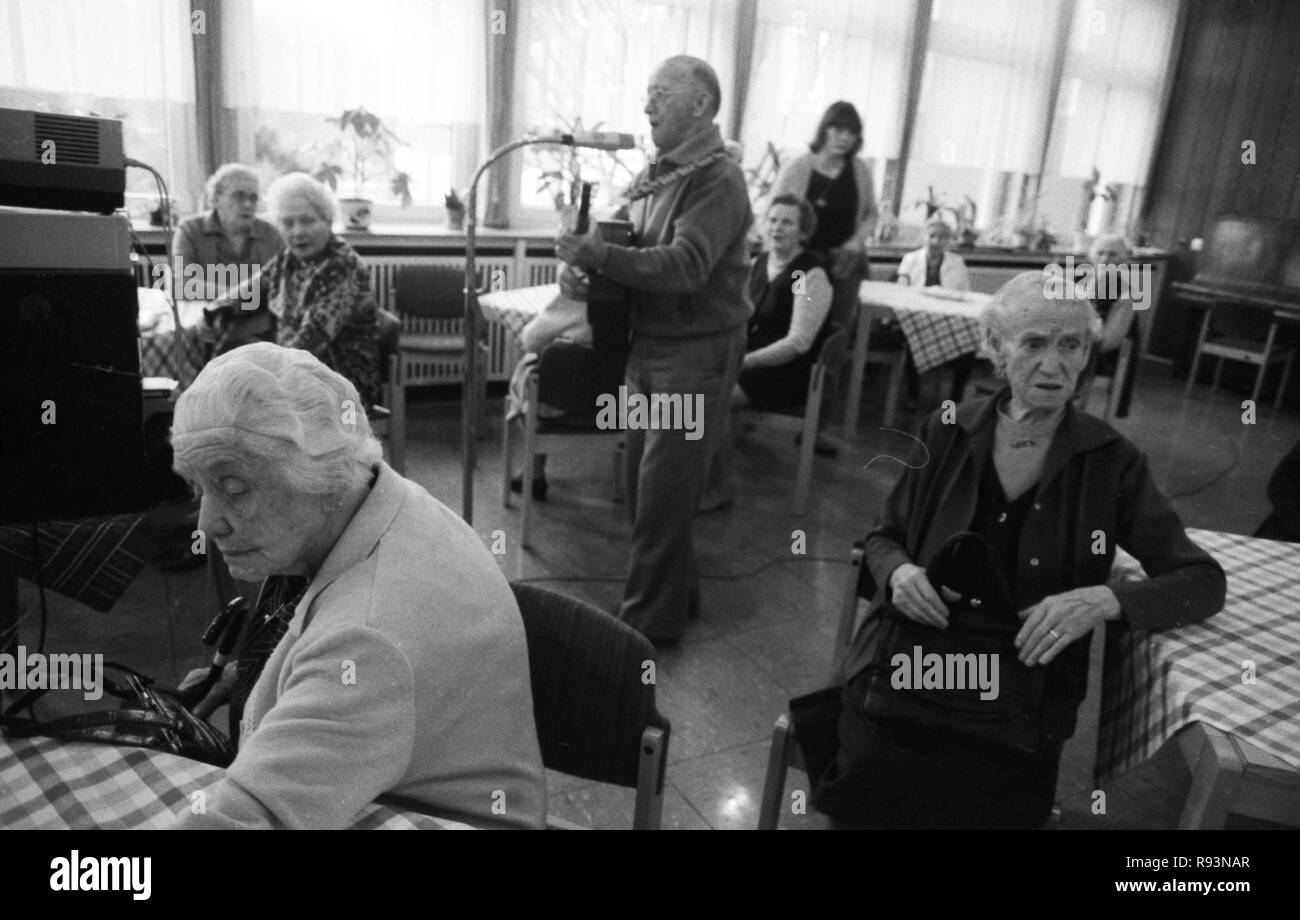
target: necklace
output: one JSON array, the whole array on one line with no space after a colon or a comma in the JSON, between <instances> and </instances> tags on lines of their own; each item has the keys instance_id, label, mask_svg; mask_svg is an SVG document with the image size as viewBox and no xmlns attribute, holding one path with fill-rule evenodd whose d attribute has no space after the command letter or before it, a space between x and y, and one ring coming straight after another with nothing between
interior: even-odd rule
<instances>
[{"instance_id":1,"label":"necklace","mask_svg":"<svg viewBox=\"0 0 1300 920\"><path fill-rule=\"evenodd\" d=\"M1006 443L1013 449L1022 449L1038 447L1049 443L1062 417L1060 413L1042 420L1017 420L1008 413L1006 404L998 406L999 427L1007 439Z\"/></svg>"}]
</instances>

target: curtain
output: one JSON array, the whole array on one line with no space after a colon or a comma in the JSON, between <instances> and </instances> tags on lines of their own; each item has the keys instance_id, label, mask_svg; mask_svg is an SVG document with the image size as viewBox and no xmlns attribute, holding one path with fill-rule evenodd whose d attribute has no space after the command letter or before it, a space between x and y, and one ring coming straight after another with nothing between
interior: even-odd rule
<instances>
[{"instance_id":1,"label":"curtain","mask_svg":"<svg viewBox=\"0 0 1300 920\"><path fill-rule=\"evenodd\" d=\"M750 86L745 110L743 137L747 165L759 162L769 142L782 152L804 152L827 105L841 99L853 102L864 122L863 157L889 159L898 157L906 97L907 61L916 9L915 0L827 0L813 4L795 0L760 0Z\"/></svg>"},{"instance_id":2,"label":"curtain","mask_svg":"<svg viewBox=\"0 0 1300 920\"><path fill-rule=\"evenodd\" d=\"M479 0L336 0L224 0L221 19L227 31L223 63L225 117L239 139L241 160L256 162L268 177L298 168L312 173L325 161L345 166L338 194L371 197L380 205L397 203L386 177L375 177L359 189L354 186L348 167L339 160L337 127L326 120L361 106L381 118L402 142L393 151L394 167L411 175L411 191L416 204L442 206L444 194L453 187L462 193L484 148L484 53L485 5Z\"/></svg>"},{"instance_id":3,"label":"curtain","mask_svg":"<svg viewBox=\"0 0 1300 920\"><path fill-rule=\"evenodd\" d=\"M168 181L169 191L184 211L194 208L203 179L197 145L190 6L187 0L0 0L0 106L65 114L93 115L122 119L126 154L156 167ZM127 170L128 209L137 219L155 207L158 195L152 177L140 169Z\"/></svg>"},{"instance_id":4,"label":"curtain","mask_svg":"<svg viewBox=\"0 0 1300 920\"><path fill-rule=\"evenodd\" d=\"M598 182L596 204L607 207L643 166L650 141L644 113L645 90L652 72L664 59L675 54L690 54L707 60L719 74L723 104L716 120L720 127L729 123L734 55L735 0L527 0L521 4L521 37L517 67L517 131L548 133L580 122L585 129L629 132L639 137L642 150L621 153L617 159L595 150L573 154L535 147L525 151L519 202L527 208L550 210L561 182L544 182L543 173L581 171L582 179Z\"/></svg>"},{"instance_id":5,"label":"curtain","mask_svg":"<svg viewBox=\"0 0 1300 920\"><path fill-rule=\"evenodd\" d=\"M1104 181L1140 186L1145 180L1159 125L1161 95L1170 62L1178 7L1177 0L1079 0L1072 28L1047 169L1065 177L1089 178L1095 166Z\"/></svg>"}]
</instances>

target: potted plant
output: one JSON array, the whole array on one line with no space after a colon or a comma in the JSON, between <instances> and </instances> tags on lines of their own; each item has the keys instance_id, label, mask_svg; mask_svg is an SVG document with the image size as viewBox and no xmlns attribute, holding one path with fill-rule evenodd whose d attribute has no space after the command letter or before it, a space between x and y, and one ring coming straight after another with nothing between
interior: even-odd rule
<instances>
[{"instance_id":1,"label":"potted plant","mask_svg":"<svg viewBox=\"0 0 1300 920\"><path fill-rule=\"evenodd\" d=\"M393 161L393 152L396 145L407 146L383 122L380 118L363 107L346 110L337 118L326 119L340 129L335 148L337 159L323 162L314 177L336 191L345 172L350 176L353 196L341 198L340 202L347 230L364 231L369 229L374 202L365 197L367 182L387 176L391 193L406 207L411 204L410 175L395 168Z\"/></svg>"},{"instance_id":2,"label":"potted plant","mask_svg":"<svg viewBox=\"0 0 1300 920\"><path fill-rule=\"evenodd\" d=\"M450 189L444 197L448 229L459 230L463 228L466 214L466 207L454 189Z\"/></svg>"}]
</instances>

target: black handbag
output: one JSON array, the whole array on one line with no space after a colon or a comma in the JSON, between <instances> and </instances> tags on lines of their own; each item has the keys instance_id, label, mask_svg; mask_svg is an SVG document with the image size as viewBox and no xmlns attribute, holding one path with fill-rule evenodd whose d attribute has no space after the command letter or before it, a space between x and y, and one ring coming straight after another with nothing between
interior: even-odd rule
<instances>
[{"instance_id":1,"label":"black handbag","mask_svg":"<svg viewBox=\"0 0 1300 920\"><path fill-rule=\"evenodd\" d=\"M978 534L963 532L949 539L925 571L936 591L943 586L961 595L960 601L947 602L950 612L947 630L916 622L889 604L880 609L881 624L875 654L866 669L865 712L873 720L911 725L1031 754L1041 753L1050 742L1045 732L1046 671L1042 666L1030 667L1019 662L1013 641L1021 625L992 547Z\"/></svg>"},{"instance_id":2,"label":"black handbag","mask_svg":"<svg viewBox=\"0 0 1300 920\"><path fill-rule=\"evenodd\" d=\"M28 691L12 703L0 717L0 727L9 738L50 737L68 741L85 741L155 749L221 767L229 766L235 756L235 746L224 734L193 714L177 692L156 687L152 679L125 666L105 662L104 691L122 700L120 708L65 716L47 720L17 717L14 713L31 706L48 691L41 689ZM121 683L108 677L107 671L119 672L124 679Z\"/></svg>"}]
</instances>

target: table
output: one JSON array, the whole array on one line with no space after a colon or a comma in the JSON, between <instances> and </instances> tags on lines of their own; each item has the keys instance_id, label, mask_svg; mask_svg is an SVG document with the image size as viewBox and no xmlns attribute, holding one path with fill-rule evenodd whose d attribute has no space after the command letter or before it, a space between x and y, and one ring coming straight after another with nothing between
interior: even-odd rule
<instances>
[{"instance_id":1,"label":"table","mask_svg":"<svg viewBox=\"0 0 1300 920\"><path fill-rule=\"evenodd\" d=\"M64 742L48 738L10 739L0 736L0 829L162 829L171 826L174 814L189 806L192 793L214 783L224 771L216 767L158 751L81 742ZM471 829L467 824L373 804L364 809L351 829Z\"/></svg>"},{"instance_id":2,"label":"table","mask_svg":"<svg viewBox=\"0 0 1300 920\"><path fill-rule=\"evenodd\" d=\"M479 307L485 318L499 322L518 340L524 327L561 293L558 283L545 285L499 291L478 297Z\"/></svg>"},{"instance_id":3,"label":"table","mask_svg":"<svg viewBox=\"0 0 1300 920\"><path fill-rule=\"evenodd\" d=\"M979 346L979 318L991 295L968 292L956 292L940 288L915 288L888 282L863 281L859 290L859 312L854 342L844 426L844 436L851 439L856 433L872 322L880 308L894 311L905 336L918 372L923 373L963 355L975 352ZM898 398L898 387L895 380L886 398L886 418L891 425Z\"/></svg>"},{"instance_id":4,"label":"table","mask_svg":"<svg viewBox=\"0 0 1300 920\"><path fill-rule=\"evenodd\" d=\"M202 334L204 323L203 309L210 304L203 301L182 301L177 304L181 322L181 366L177 369L174 350L175 332L175 320L162 292L148 288L139 288L140 310L139 319L142 377L169 377L178 381L182 389L188 387L206 363L208 345Z\"/></svg>"},{"instance_id":5,"label":"table","mask_svg":"<svg viewBox=\"0 0 1300 920\"><path fill-rule=\"evenodd\" d=\"M1225 609L1201 624L1149 634L1123 631L1104 662L1096 777L1098 785L1145 760L1176 736L1193 772L1193 786L1183 818L1184 826L1222 825L1231 811L1300 823L1300 545L1189 528L1188 535L1222 564L1228 579Z\"/></svg>"}]
</instances>

